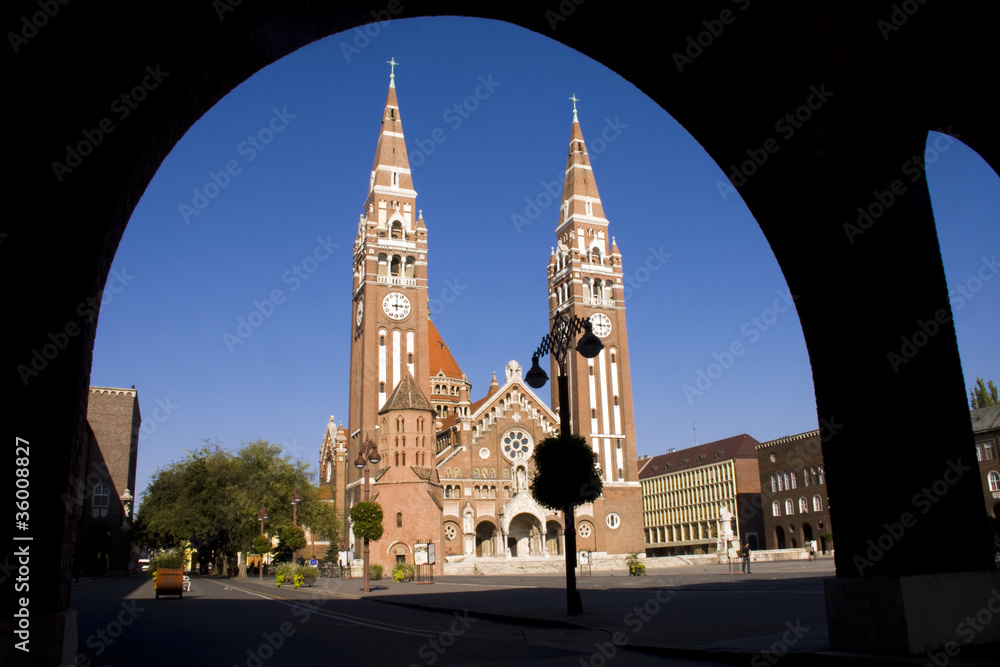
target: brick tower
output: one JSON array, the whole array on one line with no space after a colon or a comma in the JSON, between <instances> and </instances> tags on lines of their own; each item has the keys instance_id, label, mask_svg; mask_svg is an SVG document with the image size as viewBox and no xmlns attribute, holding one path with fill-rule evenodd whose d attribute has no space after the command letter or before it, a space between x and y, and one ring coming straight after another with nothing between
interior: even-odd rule
<instances>
[{"instance_id":1,"label":"brick tower","mask_svg":"<svg viewBox=\"0 0 1000 667\"><path fill-rule=\"evenodd\" d=\"M425 396L429 394L427 267L427 236L423 219L415 207L416 192L413 188L394 82L394 67L397 63L391 60L393 67L370 179L369 190L360 219L354 248L351 317L350 405L347 462L354 462L364 441L379 442L378 414L403 376L411 375ZM346 512L359 493L358 484L361 474L352 464L349 475L348 496L341 509Z\"/></svg>"},{"instance_id":2,"label":"brick tower","mask_svg":"<svg viewBox=\"0 0 1000 667\"><path fill-rule=\"evenodd\" d=\"M550 326L560 314L590 318L593 330L605 346L599 357L587 359L571 350L566 358L572 431L588 439L597 455L605 484L603 496L593 505L595 531L593 549L610 553L642 552L644 548L641 491L638 480L624 299L621 254L613 239L609 239L608 226L578 119L575 95L573 118L562 201L556 233L557 245L552 251L548 268ZM558 413L557 364L553 358L551 366L553 410ZM581 532L579 548L583 548L592 540Z\"/></svg>"}]
</instances>

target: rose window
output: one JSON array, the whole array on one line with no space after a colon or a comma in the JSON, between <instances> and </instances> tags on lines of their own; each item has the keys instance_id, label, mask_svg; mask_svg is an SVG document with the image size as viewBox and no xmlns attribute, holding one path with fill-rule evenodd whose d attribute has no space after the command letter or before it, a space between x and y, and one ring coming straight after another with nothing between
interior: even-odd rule
<instances>
[{"instance_id":1,"label":"rose window","mask_svg":"<svg viewBox=\"0 0 1000 667\"><path fill-rule=\"evenodd\" d=\"M447 540L453 540L457 533L456 527L452 524L446 524L444 530L445 536Z\"/></svg>"},{"instance_id":2,"label":"rose window","mask_svg":"<svg viewBox=\"0 0 1000 667\"><path fill-rule=\"evenodd\" d=\"M581 523L578 528L578 532L581 537L586 538L591 535L591 527L589 523Z\"/></svg>"},{"instance_id":3,"label":"rose window","mask_svg":"<svg viewBox=\"0 0 1000 667\"><path fill-rule=\"evenodd\" d=\"M533 449L532 441L528 433L519 429L512 429L505 434L502 439L502 446L504 454L508 459L515 460L525 460L530 457Z\"/></svg>"}]
</instances>

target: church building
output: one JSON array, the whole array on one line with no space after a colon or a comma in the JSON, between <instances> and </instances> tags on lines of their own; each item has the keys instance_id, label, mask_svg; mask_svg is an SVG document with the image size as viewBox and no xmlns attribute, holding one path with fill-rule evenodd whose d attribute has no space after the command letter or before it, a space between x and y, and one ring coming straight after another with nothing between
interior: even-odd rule
<instances>
[{"instance_id":1,"label":"church building","mask_svg":"<svg viewBox=\"0 0 1000 667\"><path fill-rule=\"evenodd\" d=\"M484 397L472 400L472 386L429 317L427 226L416 199L392 72L367 195L354 243L348 428L329 421L320 452L320 481L343 512L344 542L359 558L361 549L350 532L349 509L363 498L364 470L355 466L361 452L374 445L380 462L369 466L370 497L384 508L384 536L370 546L371 560L390 570L396 562L419 563L433 552L435 573L443 572L443 563L474 563L480 571L503 571L504 564L534 560L562 563L565 550L563 515L538 505L527 489L534 475L533 447L558 431L557 366L552 365L552 409L527 385L517 361L507 363L502 382L494 375ZM556 229L556 242L547 267L550 325L562 314L589 318L605 349L591 360L571 352L567 361L572 429L592 444L605 483L602 496L576 509L577 550L602 555L644 551L641 489L638 481L625 320L621 255L609 232L576 112L575 100L562 202Z\"/></svg>"}]
</instances>

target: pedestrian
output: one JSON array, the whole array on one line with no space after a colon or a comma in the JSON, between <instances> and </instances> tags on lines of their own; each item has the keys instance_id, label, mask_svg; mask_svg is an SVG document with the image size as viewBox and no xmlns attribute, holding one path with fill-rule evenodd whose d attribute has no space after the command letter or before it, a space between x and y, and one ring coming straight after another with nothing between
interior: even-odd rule
<instances>
[{"instance_id":1,"label":"pedestrian","mask_svg":"<svg viewBox=\"0 0 1000 667\"><path fill-rule=\"evenodd\" d=\"M751 574L751 565L750 567L751 559L751 549L748 541L744 546L742 552L742 569L744 574Z\"/></svg>"}]
</instances>

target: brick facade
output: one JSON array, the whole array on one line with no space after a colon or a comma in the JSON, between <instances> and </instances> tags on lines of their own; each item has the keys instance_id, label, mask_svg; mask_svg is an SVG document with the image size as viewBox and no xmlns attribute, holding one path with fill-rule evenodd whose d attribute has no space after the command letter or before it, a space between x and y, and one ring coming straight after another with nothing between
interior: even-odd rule
<instances>
[{"instance_id":1,"label":"brick facade","mask_svg":"<svg viewBox=\"0 0 1000 667\"><path fill-rule=\"evenodd\" d=\"M819 550L825 552L832 547L825 535L832 532L820 431L816 430L761 443L757 448L761 490L761 508L764 520L767 549L806 548L811 540L817 541Z\"/></svg>"},{"instance_id":2,"label":"brick facade","mask_svg":"<svg viewBox=\"0 0 1000 667\"><path fill-rule=\"evenodd\" d=\"M80 525L76 557L77 573L87 575L128 572L132 563L131 543L128 536L134 507L135 484L139 430L141 422L137 393L134 387L129 389L90 387L87 412L88 440L85 471L78 481L70 499L80 507Z\"/></svg>"},{"instance_id":3,"label":"brick facade","mask_svg":"<svg viewBox=\"0 0 1000 667\"><path fill-rule=\"evenodd\" d=\"M353 294L351 304L351 385L348 429L328 425L321 451L320 482L344 514L346 542L358 558L360 549L349 529L349 508L363 497L363 477L352 464L365 441L376 442L383 460L372 474L371 495L383 506L385 535L371 552L373 561L390 567L398 558L412 564L414 544L433 539L439 568L445 558L486 558L555 557L565 554L564 516L537 505L527 489L534 474L531 454L535 445L558 430L559 418L525 383L519 363L509 362L502 386L495 377L484 398L471 400L471 385L429 317L427 301L427 229L413 189L393 75L383 113L369 190L355 240ZM622 554L642 550L641 492L637 478L620 251L607 234L607 224L591 177L572 165L589 164L575 110L560 226L589 241L564 252L566 264L588 274L586 291L572 273L549 270L550 293L559 279L574 296L565 303L550 301L551 311L600 319L598 331L606 348L596 360L574 359L570 374L573 429L592 443L605 479L605 495L577 509L578 549ZM393 405L404 383L407 394L420 397L404 407ZM412 431L421 418L425 431Z\"/></svg>"},{"instance_id":4,"label":"brick facade","mask_svg":"<svg viewBox=\"0 0 1000 667\"><path fill-rule=\"evenodd\" d=\"M985 505L987 513L991 516L1000 518L1000 405L972 410L971 416L976 447L978 466L983 487Z\"/></svg>"}]
</instances>

